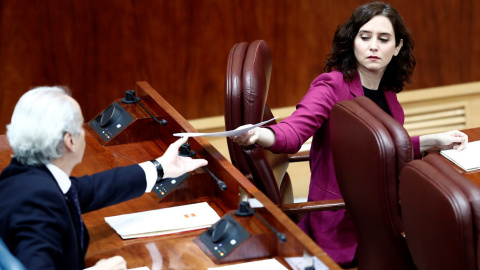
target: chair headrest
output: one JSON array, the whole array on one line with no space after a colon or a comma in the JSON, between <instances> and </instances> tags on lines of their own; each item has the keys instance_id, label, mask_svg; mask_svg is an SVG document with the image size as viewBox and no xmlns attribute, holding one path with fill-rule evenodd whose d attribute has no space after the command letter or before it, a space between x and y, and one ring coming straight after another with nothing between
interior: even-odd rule
<instances>
[{"instance_id":1,"label":"chair headrest","mask_svg":"<svg viewBox=\"0 0 480 270\"><path fill-rule=\"evenodd\" d=\"M372 114L377 119L383 124L388 131L394 143L396 154L397 169L398 173L400 173L404 165L409 162L413 159L413 151L410 137L405 129L399 122L389 115L373 102L372 100L365 96L358 96L353 100L363 108Z\"/></svg>"},{"instance_id":2,"label":"chair headrest","mask_svg":"<svg viewBox=\"0 0 480 270\"><path fill-rule=\"evenodd\" d=\"M249 46L245 58L242 77L243 81L243 116L244 122L254 124L262 121L266 102L268 95L271 74L272 62L272 58L270 50L265 41L261 40L253 41Z\"/></svg>"}]
</instances>

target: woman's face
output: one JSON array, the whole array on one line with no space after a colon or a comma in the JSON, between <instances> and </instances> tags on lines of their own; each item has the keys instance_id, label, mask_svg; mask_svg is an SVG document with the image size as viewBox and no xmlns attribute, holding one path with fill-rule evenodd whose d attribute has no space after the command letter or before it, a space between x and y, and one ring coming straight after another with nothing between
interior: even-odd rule
<instances>
[{"instance_id":1,"label":"woman's face","mask_svg":"<svg viewBox=\"0 0 480 270\"><path fill-rule=\"evenodd\" d=\"M354 52L357 62L358 68L362 70L376 73L380 72L383 74L389 62L391 61L392 57L398 54L403 44L403 40L401 40L398 46L395 46L395 35L392 24L388 18L381 15L374 16L374 17L360 28L354 41Z\"/></svg>"}]
</instances>

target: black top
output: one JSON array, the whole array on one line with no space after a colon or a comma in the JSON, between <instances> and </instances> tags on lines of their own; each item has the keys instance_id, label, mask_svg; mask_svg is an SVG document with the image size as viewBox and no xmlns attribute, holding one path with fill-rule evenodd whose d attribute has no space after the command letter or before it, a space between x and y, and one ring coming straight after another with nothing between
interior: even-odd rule
<instances>
[{"instance_id":1,"label":"black top","mask_svg":"<svg viewBox=\"0 0 480 270\"><path fill-rule=\"evenodd\" d=\"M390 115L391 115L391 113L385 98L384 93L382 90L370 90L363 86L363 88L365 96L369 98L373 101L383 110Z\"/></svg>"}]
</instances>

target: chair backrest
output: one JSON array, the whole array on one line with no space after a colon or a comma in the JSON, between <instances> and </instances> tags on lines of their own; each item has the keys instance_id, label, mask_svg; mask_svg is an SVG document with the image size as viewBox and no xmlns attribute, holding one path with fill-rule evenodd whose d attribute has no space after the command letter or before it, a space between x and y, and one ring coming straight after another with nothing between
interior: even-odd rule
<instances>
[{"instance_id":1,"label":"chair backrest","mask_svg":"<svg viewBox=\"0 0 480 270\"><path fill-rule=\"evenodd\" d=\"M225 121L226 129L230 130L246 124L253 124L273 118L272 112L266 104L271 74L272 60L270 49L264 40L258 40L249 44L245 42L237 44L231 49L228 60L225 93ZM237 167L244 175L251 175L250 180L276 204L280 204L293 201L293 193L289 176L286 171L288 167L288 154L274 154L260 147L250 147L244 148L227 139L230 157L233 165ZM269 125L276 122L272 121Z\"/></svg>"},{"instance_id":2,"label":"chair backrest","mask_svg":"<svg viewBox=\"0 0 480 270\"><path fill-rule=\"evenodd\" d=\"M230 51L227 64L226 80L224 101L225 111L225 122L226 130L232 130L244 124L243 117L243 108L242 101L243 97L242 82L242 78L243 66L248 45L248 42L243 42L234 45ZM244 156L243 147L235 143L231 140L227 138L227 144L232 164L244 174L249 174L250 170Z\"/></svg>"},{"instance_id":3,"label":"chair backrest","mask_svg":"<svg viewBox=\"0 0 480 270\"><path fill-rule=\"evenodd\" d=\"M413 156L410 137L401 124L386 113L367 97L362 96L354 99L341 101L333 106L330 118L332 154L337 181L347 208L351 215L354 223L358 239L358 269L412 269L413 265L407 247L406 242L402 234L403 230L398 195L398 179L403 165L412 160Z\"/></svg>"},{"instance_id":4,"label":"chair backrest","mask_svg":"<svg viewBox=\"0 0 480 270\"><path fill-rule=\"evenodd\" d=\"M415 264L419 270L428 269L478 269L480 262L479 248L480 226L480 188L455 170L449 162L439 155L429 155L423 160L415 160L405 166L401 174L400 183L400 195L403 219L407 243Z\"/></svg>"},{"instance_id":5,"label":"chair backrest","mask_svg":"<svg viewBox=\"0 0 480 270\"><path fill-rule=\"evenodd\" d=\"M9 250L1 238L0 239L0 269L5 270L25 270L25 268L21 262L15 257L11 254Z\"/></svg>"}]
</instances>

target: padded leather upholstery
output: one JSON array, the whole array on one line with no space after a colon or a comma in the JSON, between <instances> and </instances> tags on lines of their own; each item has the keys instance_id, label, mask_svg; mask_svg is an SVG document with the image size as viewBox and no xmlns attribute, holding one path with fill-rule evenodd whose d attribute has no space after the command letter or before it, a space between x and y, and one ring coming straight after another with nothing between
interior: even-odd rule
<instances>
[{"instance_id":1,"label":"padded leather upholstery","mask_svg":"<svg viewBox=\"0 0 480 270\"><path fill-rule=\"evenodd\" d=\"M226 130L232 130L242 125L243 121L243 106L241 100L243 99L242 86L242 79L243 65L248 45L245 41L234 45L230 52L228 59L224 102L225 104L225 120ZM243 147L235 143L231 140L227 138L227 144L232 164L245 175L251 173L244 157Z\"/></svg>"},{"instance_id":2,"label":"padded leather upholstery","mask_svg":"<svg viewBox=\"0 0 480 270\"><path fill-rule=\"evenodd\" d=\"M479 248L480 224L480 188L455 170L449 162L439 155L429 155L423 160L416 160L406 165L401 174L400 183L400 195L403 219L407 243L418 270L429 269L478 269L480 262Z\"/></svg>"},{"instance_id":3,"label":"padded leather upholstery","mask_svg":"<svg viewBox=\"0 0 480 270\"><path fill-rule=\"evenodd\" d=\"M225 123L227 131L246 124L253 124L273 118L270 108L266 104L268 93L271 73L272 59L269 47L263 40L258 40L249 44L245 42L237 44L231 49L228 59L225 98ZM293 191L287 171L289 160L288 154L274 154L260 147L252 146L244 149L227 138L227 143L232 164L236 167L254 183L256 187L269 197L276 204L288 203L293 202ZM268 124L274 124L275 120Z\"/></svg>"},{"instance_id":4,"label":"padded leather upholstery","mask_svg":"<svg viewBox=\"0 0 480 270\"><path fill-rule=\"evenodd\" d=\"M413 269L412 261L404 238L398 196L398 180L401 170L406 163L412 160L413 156L411 141L403 126L377 106L374 102L363 95L352 100L344 100L334 105L331 112L331 135L332 153L337 180L345 203L354 223L358 239L358 249L357 256L359 269Z\"/></svg>"}]
</instances>

